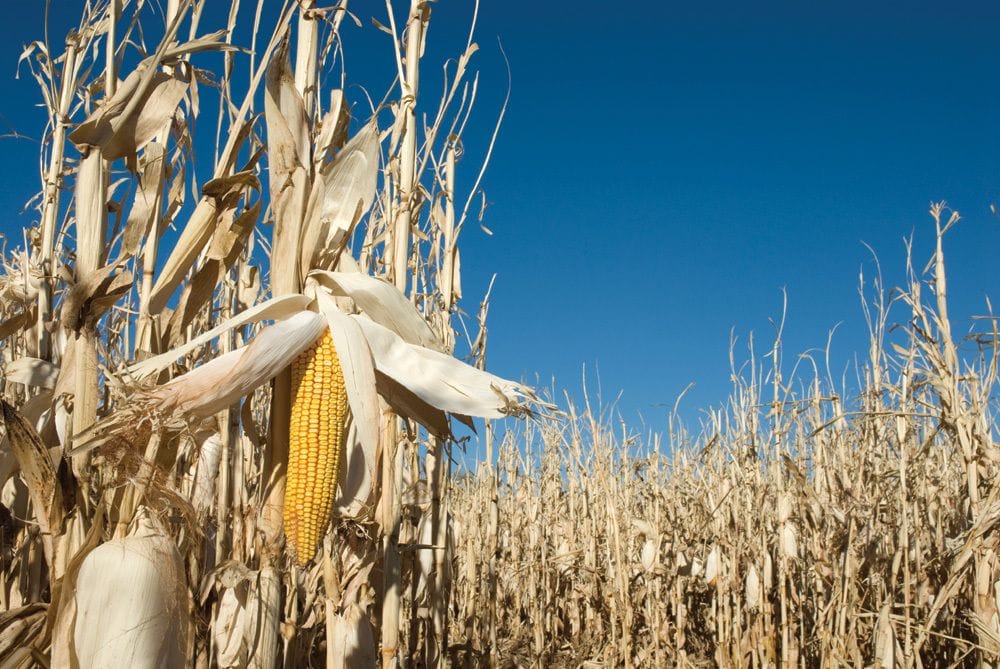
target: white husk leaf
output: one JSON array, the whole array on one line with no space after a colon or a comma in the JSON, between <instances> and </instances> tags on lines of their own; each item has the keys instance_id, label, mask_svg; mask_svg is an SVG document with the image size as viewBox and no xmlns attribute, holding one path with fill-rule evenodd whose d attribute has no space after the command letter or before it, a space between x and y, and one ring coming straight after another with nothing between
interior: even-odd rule
<instances>
[{"instance_id":1,"label":"white husk leaf","mask_svg":"<svg viewBox=\"0 0 1000 669\"><path fill-rule=\"evenodd\" d=\"M351 316L361 327L372 350L377 370L397 381L429 404L447 412L487 418L499 418L522 409L521 400L529 395L526 389L520 385L474 368L446 354L408 343L388 329L363 316Z\"/></svg>"},{"instance_id":2,"label":"white husk leaf","mask_svg":"<svg viewBox=\"0 0 1000 669\"><path fill-rule=\"evenodd\" d=\"M292 316L261 330L248 345L221 356L151 391L150 395L159 401L159 409L166 414L178 411L190 415L207 417L232 405L240 398L250 393L289 366L294 359L320 337L327 325L326 319L319 314L309 311L301 311Z\"/></svg>"},{"instance_id":3,"label":"white husk leaf","mask_svg":"<svg viewBox=\"0 0 1000 669\"><path fill-rule=\"evenodd\" d=\"M248 627L244 635L248 642L249 669L271 669L275 666L277 650L280 644L279 637L279 622L278 615L281 608L281 582L273 567L267 565L258 574L257 579L252 581L248 600L247 613Z\"/></svg>"},{"instance_id":4,"label":"white husk leaf","mask_svg":"<svg viewBox=\"0 0 1000 669\"><path fill-rule=\"evenodd\" d=\"M221 435L214 431L208 438L204 439L199 448L198 463L191 495L192 504L199 518L203 518L209 511L213 503L215 495L215 480L218 473L223 449Z\"/></svg>"},{"instance_id":5,"label":"white husk leaf","mask_svg":"<svg viewBox=\"0 0 1000 669\"><path fill-rule=\"evenodd\" d=\"M60 371L59 367L47 361L30 357L21 357L15 359L6 365L4 375L7 380L33 387L50 389L54 388Z\"/></svg>"},{"instance_id":6,"label":"white husk leaf","mask_svg":"<svg viewBox=\"0 0 1000 669\"><path fill-rule=\"evenodd\" d=\"M216 648L216 661L219 667L226 669L241 666L241 650L244 646L245 630L248 624L246 605L246 584L239 584L234 588L225 588L219 598L218 610L212 622L212 638Z\"/></svg>"},{"instance_id":7,"label":"white husk leaf","mask_svg":"<svg viewBox=\"0 0 1000 669\"><path fill-rule=\"evenodd\" d=\"M798 558L797 541L795 529L790 523L786 523L781 526L780 543L780 548L783 555L789 558L794 559Z\"/></svg>"},{"instance_id":8,"label":"white husk leaf","mask_svg":"<svg viewBox=\"0 0 1000 669\"><path fill-rule=\"evenodd\" d=\"M651 539L646 539L642 548L640 558L643 569L647 572L651 572L656 565L657 551L656 543Z\"/></svg>"},{"instance_id":9,"label":"white husk leaf","mask_svg":"<svg viewBox=\"0 0 1000 669\"><path fill-rule=\"evenodd\" d=\"M343 515L356 515L369 498L375 474L375 464L379 441L379 406L372 353L361 329L357 323L339 311L333 299L321 289L316 292L318 305L329 327L342 369L352 418L352 428L346 440L341 481L341 493L337 501Z\"/></svg>"},{"instance_id":10,"label":"white husk leaf","mask_svg":"<svg viewBox=\"0 0 1000 669\"><path fill-rule=\"evenodd\" d=\"M718 546L713 546L707 557L705 565L705 571L704 578L706 583L711 586L714 586L718 577L720 558Z\"/></svg>"},{"instance_id":11,"label":"white husk leaf","mask_svg":"<svg viewBox=\"0 0 1000 669\"><path fill-rule=\"evenodd\" d=\"M77 614L73 634L73 645L81 667L129 667L135 669L168 669L184 665L188 624L188 605L182 560L172 540L159 528L149 524L141 535L110 541L92 551L83 561L77 578L75 596Z\"/></svg>"},{"instance_id":12,"label":"white husk leaf","mask_svg":"<svg viewBox=\"0 0 1000 669\"><path fill-rule=\"evenodd\" d=\"M269 319L279 320L286 319L304 310L310 302L309 298L298 294L290 294L273 298L248 309L182 345L167 352L139 362L128 369L128 373L137 379L159 372L173 364L177 359L187 354L222 334L241 326Z\"/></svg>"},{"instance_id":13,"label":"white husk leaf","mask_svg":"<svg viewBox=\"0 0 1000 669\"><path fill-rule=\"evenodd\" d=\"M359 309L373 321L394 332L406 342L435 350L441 350L441 342L410 300L392 284L384 280L363 273L315 271L312 275L335 294L352 298Z\"/></svg>"},{"instance_id":14,"label":"white husk leaf","mask_svg":"<svg viewBox=\"0 0 1000 669\"><path fill-rule=\"evenodd\" d=\"M782 494L780 498L779 497L777 512L779 522L784 523L788 521L791 515L792 507L791 497L787 494Z\"/></svg>"},{"instance_id":15,"label":"white husk leaf","mask_svg":"<svg viewBox=\"0 0 1000 669\"><path fill-rule=\"evenodd\" d=\"M332 667L376 667L376 659L374 635L368 620L357 604L352 603L344 615L335 615L332 638L328 641L333 646L332 661Z\"/></svg>"},{"instance_id":16,"label":"white husk leaf","mask_svg":"<svg viewBox=\"0 0 1000 669\"><path fill-rule=\"evenodd\" d=\"M744 596L747 607L751 610L758 608L760 601L760 581L757 569L755 565L750 565L749 569L746 576L745 585L745 591Z\"/></svg>"}]
</instances>

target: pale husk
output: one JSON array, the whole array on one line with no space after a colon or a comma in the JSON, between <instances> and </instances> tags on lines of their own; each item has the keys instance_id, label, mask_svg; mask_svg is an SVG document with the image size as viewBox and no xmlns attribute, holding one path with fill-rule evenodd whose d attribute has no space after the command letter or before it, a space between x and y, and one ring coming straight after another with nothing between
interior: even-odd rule
<instances>
[{"instance_id":1,"label":"pale husk","mask_svg":"<svg viewBox=\"0 0 1000 669\"><path fill-rule=\"evenodd\" d=\"M361 327L371 347L377 370L385 374L406 387L427 403L449 413L492 418L521 414L529 410L524 401L531 396L530 391L521 385L474 368L448 355L426 348L408 343L390 330L363 316L351 316Z\"/></svg>"},{"instance_id":2,"label":"pale husk","mask_svg":"<svg viewBox=\"0 0 1000 669\"><path fill-rule=\"evenodd\" d=\"M183 564L173 540L155 522L148 522L136 535L108 542L93 550L84 560L77 577L75 591L76 619L73 631L73 647L79 667L94 668L172 669L184 665L188 624L188 605Z\"/></svg>"}]
</instances>

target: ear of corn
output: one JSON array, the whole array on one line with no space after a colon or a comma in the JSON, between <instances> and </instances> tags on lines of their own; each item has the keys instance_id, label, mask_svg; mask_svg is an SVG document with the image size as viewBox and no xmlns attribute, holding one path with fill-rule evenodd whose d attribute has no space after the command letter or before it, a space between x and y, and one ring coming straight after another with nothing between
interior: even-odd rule
<instances>
[{"instance_id":1,"label":"ear of corn","mask_svg":"<svg viewBox=\"0 0 1000 669\"><path fill-rule=\"evenodd\" d=\"M329 330L325 330L322 337L296 358L292 365L292 400L287 481L284 514L285 531L290 550L299 564L304 566L312 559L330 518L338 482L340 461L348 404L342 369Z\"/></svg>"}]
</instances>

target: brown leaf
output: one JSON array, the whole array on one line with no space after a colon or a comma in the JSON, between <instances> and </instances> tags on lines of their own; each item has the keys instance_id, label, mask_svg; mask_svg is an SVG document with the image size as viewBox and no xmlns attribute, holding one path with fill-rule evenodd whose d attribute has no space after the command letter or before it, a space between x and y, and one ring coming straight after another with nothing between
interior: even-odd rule
<instances>
[{"instance_id":1,"label":"brown leaf","mask_svg":"<svg viewBox=\"0 0 1000 669\"><path fill-rule=\"evenodd\" d=\"M149 142L172 116L188 90L188 82L176 75L160 72L145 77L147 69L155 66L152 57L142 62L119 87L114 96L103 105L70 134L69 139L78 147L95 146L106 160L113 160L134 154Z\"/></svg>"},{"instance_id":2,"label":"brown leaf","mask_svg":"<svg viewBox=\"0 0 1000 669\"><path fill-rule=\"evenodd\" d=\"M55 469L47 451L35 428L8 403L0 398L8 442L20 466L21 474L29 491L35 514L41 530L41 535L47 563L52 567L53 551L53 539L61 533L63 517L63 503Z\"/></svg>"},{"instance_id":3,"label":"brown leaf","mask_svg":"<svg viewBox=\"0 0 1000 669\"><path fill-rule=\"evenodd\" d=\"M123 270L115 274L118 264L109 264L91 273L71 288L61 308L60 317L63 326L71 330L78 330L86 323L93 323L123 295L132 288L132 274Z\"/></svg>"},{"instance_id":4,"label":"brown leaf","mask_svg":"<svg viewBox=\"0 0 1000 669\"><path fill-rule=\"evenodd\" d=\"M5 339L33 325L36 320L36 316L37 312L35 307L21 312L3 321L0 321L0 340Z\"/></svg>"}]
</instances>

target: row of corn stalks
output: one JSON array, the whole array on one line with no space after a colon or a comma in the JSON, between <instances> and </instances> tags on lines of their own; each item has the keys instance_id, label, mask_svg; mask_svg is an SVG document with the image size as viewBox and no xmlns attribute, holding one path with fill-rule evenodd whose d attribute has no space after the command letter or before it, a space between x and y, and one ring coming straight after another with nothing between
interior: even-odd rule
<instances>
[{"instance_id":1,"label":"row of corn stalks","mask_svg":"<svg viewBox=\"0 0 1000 669\"><path fill-rule=\"evenodd\" d=\"M948 309L943 236L959 217L938 204L931 209L938 244L925 273L910 272L903 286L887 292L878 277L864 284L871 345L856 379L835 384L821 352L784 363L780 334L762 359L751 348L747 363L733 366L734 391L725 407L706 412L698 434L689 433L674 419L668 436L644 438L625 429L612 414L586 408L566 422L529 423L501 445L498 460L467 476L457 476L451 506L457 526L452 629L456 658L507 658L519 666L611 667L717 666L734 667L1000 667L1000 455L995 417L999 342L996 317L974 318L966 335L955 334Z\"/></svg>"},{"instance_id":2,"label":"row of corn stalks","mask_svg":"<svg viewBox=\"0 0 1000 669\"><path fill-rule=\"evenodd\" d=\"M449 595L447 489L453 424L531 413L539 404L528 388L484 372L486 299L472 318L471 366L453 357L461 284L458 241L479 186L478 176L459 189L456 170L478 83L468 64L476 50L471 29L464 49L445 64L444 89L430 104L419 83L431 9L426 1L385 7L374 31L394 58L396 81L378 106L360 90L357 101L346 96L342 33L362 24L346 3L321 7L311 0L232 2L225 25L204 25L205 0L96 0L83 3L80 24L60 43L30 42L19 64L37 80L48 115L42 146L42 189L32 202L38 221L4 249L0 310L3 428L0 449L0 666L161 667L440 666L446 658Z\"/></svg>"}]
</instances>

